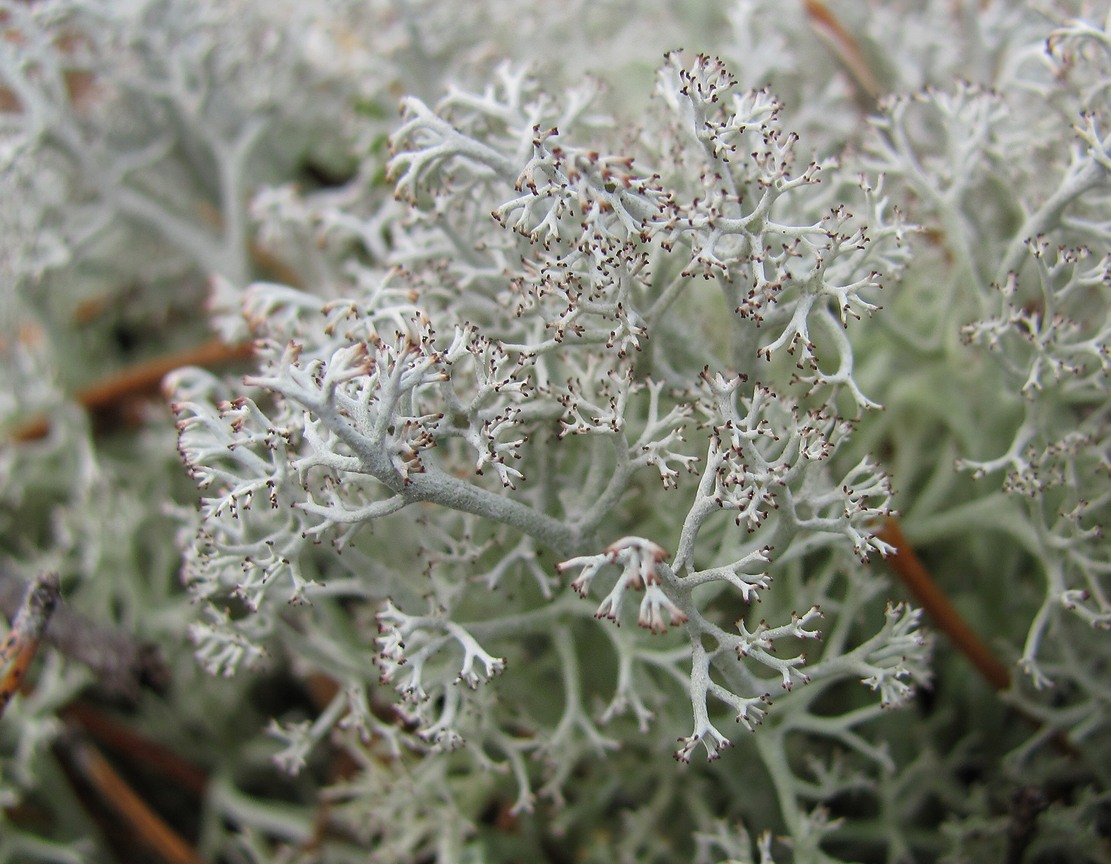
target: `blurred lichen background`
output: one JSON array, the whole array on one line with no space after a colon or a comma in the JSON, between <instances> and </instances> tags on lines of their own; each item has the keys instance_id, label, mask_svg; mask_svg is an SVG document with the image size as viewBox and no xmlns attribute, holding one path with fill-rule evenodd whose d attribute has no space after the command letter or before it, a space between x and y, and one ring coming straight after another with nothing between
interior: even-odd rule
<instances>
[{"instance_id":1,"label":"blurred lichen background","mask_svg":"<svg viewBox=\"0 0 1111 864\"><path fill-rule=\"evenodd\" d=\"M1111 334L1111 10L1100 0L641 0L448 2L417 0L0 0L0 608L9 623L36 574L58 574L63 595L21 689L0 716L0 862L695 862L1105 862L1111 860ZM7 663L27 636L16 631L0 653Z\"/></svg>"}]
</instances>

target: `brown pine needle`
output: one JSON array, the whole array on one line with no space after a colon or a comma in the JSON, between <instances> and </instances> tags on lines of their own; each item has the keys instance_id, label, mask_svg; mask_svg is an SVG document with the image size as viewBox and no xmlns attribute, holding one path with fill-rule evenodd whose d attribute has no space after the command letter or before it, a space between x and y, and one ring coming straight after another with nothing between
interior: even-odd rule
<instances>
[{"instance_id":1,"label":"brown pine needle","mask_svg":"<svg viewBox=\"0 0 1111 864\"><path fill-rule=\"evenodd\" d=\"M857 42L821 0L805 0L805 10L813 30L820 40L826 45L837 60L847 71L857 92L857 99L863 105L871 108L884 92L871 67Z\"/></svg>"},{"instance_id":2,"label":"brown pine needle","mask_svg":"<svg viewBox=\"0 0 1111 864\"><path fill-rule=\"evenodd\" d=\"M897 518L889 517L877 533L879 538L894 547L896 551L885 559L930 617L937 629L945 633L956 648L965 655L984 679L998 692L1009 690L1011 683L1011 672L969 626L933 579L905 537ZM1080 759L1080 754L1060 729L1052 729L1048 741L1060 752L1074 759ZM1043 727L1042 720L1016 704L1011 708L1021 717L1035 727Z\"/></svg>"},{"instance_id":3,"label":"brown pine needle","mask_svg":"<svg viewBox=\"0 0 1111 864\"><path fill-rule=\"evenodd\" d=\"M109 808L138 842L154 856L147 860L178 864L204 864L203 860L189 843L180 837L131 787L91 743L78 733L59 740L72 765L95 792L100 804Z\"/></svg>"},{"instance_id":4,"label":"brown pine needle","mask_svg":"<svg viewBox=\"0 0 1111 864\"><path fill-rule=\"evenodd\" d=\"M80 725L82 729L110 753L129 760L129 764L140 764L147 770L155 773L174 786L184 790L199 799L203 797L208 785L208 777L205 772L167 747L127 727L110 715L96 707L93 703L79 699L68 706L63 713L66 719Z\"/></svg>"},{"instance_id":5,"label":"brown pine needle","mask_svg":"<svg viewBox=\"0 0 1111 864\"><path fill-rule=\"evenodd\" d=\"M887 558L888 563L932 619L935 626L946 634L957 649L967 656L977 670L994 689L1001 691L1009 689L1011 679L1010 671L969 626L932 578L903 534L898 519L888 518L876 536L896 548L896 552Z\"/></svg>"}]
</instances>

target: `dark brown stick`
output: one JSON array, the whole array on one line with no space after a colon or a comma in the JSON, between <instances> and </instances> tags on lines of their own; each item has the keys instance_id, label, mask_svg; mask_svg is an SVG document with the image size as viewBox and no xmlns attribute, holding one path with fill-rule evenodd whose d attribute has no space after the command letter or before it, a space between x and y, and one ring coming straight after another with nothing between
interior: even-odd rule
<instances>
[{"instance_id":1,"label":"dark brown stick","mask_svg":"<svg viewBox=\"0 0 1111 864\"><path fill-rule=\"evenodd\" d=\"M47 573L36 577L27 588L8 634L0 646L0 716L4 713L10 700L19 689L34 657L52 614L60 599L60 586L57 574Z\"/></svg>"},{"instance_id":2,"label":"dark brown stick","mask_svg":"<svg viewBox=\"0 0 1111 864\"><path fill-rule=\"evenodd\" d=\"M101 692L113 698L135 703L144 685L158 691L168 686L170 674L167 666L156 647L140 643L129 635L105 628L63 607L54 612L41 635L43 640L69 657L90 667L96 676ZM17 577L0 569L0 611L10 618L14 617L27 586Z\"/></svg>"}]
</instances>

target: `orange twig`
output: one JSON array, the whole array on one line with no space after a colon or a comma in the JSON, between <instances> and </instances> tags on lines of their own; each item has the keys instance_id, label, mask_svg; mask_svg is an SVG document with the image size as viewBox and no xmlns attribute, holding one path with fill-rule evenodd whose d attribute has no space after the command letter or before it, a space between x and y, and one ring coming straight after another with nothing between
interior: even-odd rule
<instances>
[{"instance_id":1,"label":"orange twig","mask_svg":"<svg viewBox=\"0 0 1111 864\"><path fill-rule=\"evenodd\" d=\"M165 376L176 369L187 366L212 366L249 358L254 350L251 343L229 345L218 339L213 339L203 344L177 353L154 359L125 370L82 391L78 396L79 403L91 411L114 406L120 399L137 394L155 392Z\"/></svg>"},{"instance_id":2,"label":"orange twig","mask_svg":"<svg viewBox=\"0 0 1111 864\"><path fill-rule=\"evenodd\" d=\"M149 360L111 376L76 394L76 401L93 414L103 414L116 409L124 402L135 397L156 392L163 378L172 371L185 366L198 366L211 367L248 359L253 351L252 343L227 344L217 338L199 346L169 355ZM49 419L38 416L15 430L11 438L16 441L28 441L40 439L49 432Z\"/></svg>"},{"instance_id":3,"label":"orange twig","mask_svg":"<svg viewBox=\"0 0 1111 864\"><path fill-rule=\"evenodd\" d=\"M0 679L0 716L4 712L13 695L17 692L36 653L44 631L52 613L60 599L60 588L58 576L52 573L38 575L28 587L21 606L4 641L0 647L0 669L7 665Z\"/></svg>"},{"instance_id":4,"label":"orange twig","mask_svg":"<svg viewBox=\"0 0 1111 864\"><path fill-rule=\"evenodd\" d=\"M896 552L888 557L888 563L930 616L937 627L946 634L957 648L966 655L980 674L998 691L1009 689L1011 678L1009 670L967 624L946 596L933 580L903 534L898 519L889 518L878 533L879 538L896 548Z\"/></svg>"}]
</instances>

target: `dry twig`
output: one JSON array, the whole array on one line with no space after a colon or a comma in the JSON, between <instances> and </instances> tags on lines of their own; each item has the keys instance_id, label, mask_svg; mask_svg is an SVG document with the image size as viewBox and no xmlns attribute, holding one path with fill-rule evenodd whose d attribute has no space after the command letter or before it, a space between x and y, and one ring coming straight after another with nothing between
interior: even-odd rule
<instances>
[{"instance_id":1,"label":"dry twig","mask_svg":"<svg viewBox=\"0 0 1111 864\"><path fill-rule=\"evenodd\" d=\"M36 577L27 588L9 631L0 648L0 716L4 713L8 703L20 687L37 650L52 614L60 599L60 586L57 574L45 573Z\"/></svg>"}]
</instances>

